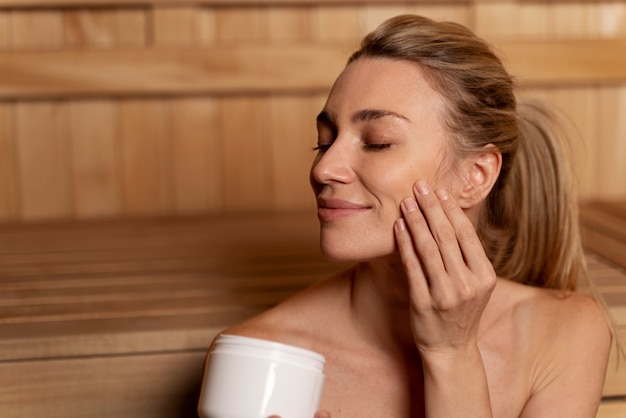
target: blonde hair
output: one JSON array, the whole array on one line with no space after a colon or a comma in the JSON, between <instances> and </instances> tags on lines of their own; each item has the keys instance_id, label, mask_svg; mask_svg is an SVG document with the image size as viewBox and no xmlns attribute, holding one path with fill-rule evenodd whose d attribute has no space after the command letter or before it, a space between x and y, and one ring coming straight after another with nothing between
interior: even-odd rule
<instances>
[{"instance_id":1,"label":"blonde hair","mask_svg":"<svg viewBox=\"0 0 626 418\"><path fill-rule=\"evenodd\" d=\"M453 148L459 156L480 152L490 143L501 152L503 164L499 177L481 209L477 229L487 254L499 276L532 285L565 290L574 290L580 276L587 277L585 260L578 228L577 199L566 139L555 114L539 103L517 104L514 92L514 82L488 44L464 26L448 22L437 22L420 16L404 15L389 19L363 39L360 48L350 58L349 62L364 57L383 57L416 63L424 72L431 85L444 96L447 103L447 113L444 117L455 141Z\"/></svg>"}]
</instances>

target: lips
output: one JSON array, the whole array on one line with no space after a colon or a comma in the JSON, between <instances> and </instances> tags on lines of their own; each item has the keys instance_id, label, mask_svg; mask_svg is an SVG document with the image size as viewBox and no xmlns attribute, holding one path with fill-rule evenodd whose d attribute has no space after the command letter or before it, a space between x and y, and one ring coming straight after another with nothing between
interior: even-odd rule
<instances>
[{"instance_id":1,"label":"lips","mask_svg":"<svg viewBox=\"0 0 626 418\"><path fill-rule=\"evenodd\" d=\"M330 199L318 198L318 218L323 221L329 221L361 214L370 209L370 206L354 202L338 199Z\"/></svg>"}]
</instances>

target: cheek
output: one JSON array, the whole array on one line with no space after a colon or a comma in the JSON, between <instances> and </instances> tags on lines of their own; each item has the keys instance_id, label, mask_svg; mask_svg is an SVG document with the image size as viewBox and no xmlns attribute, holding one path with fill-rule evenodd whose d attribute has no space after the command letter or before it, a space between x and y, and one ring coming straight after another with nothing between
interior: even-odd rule
<instances>
[{"instance_id":1,"label":"cheek","mask_svg":"<svg viewBox=\"0 0 626 418\"><path fill-rule=\"evenodd\" d=\"M377 177L380 187L381 194L385 196L387 201L391 201L395 204L395 208L399 210L399 205L405 198L413 196L413 187L416 182L420 180L425 180L431 184L435 179L435 165L430 162L424 162L404 161L406 162L395 164L393 170L388 170Z\"/></svg>"}]
</instances>

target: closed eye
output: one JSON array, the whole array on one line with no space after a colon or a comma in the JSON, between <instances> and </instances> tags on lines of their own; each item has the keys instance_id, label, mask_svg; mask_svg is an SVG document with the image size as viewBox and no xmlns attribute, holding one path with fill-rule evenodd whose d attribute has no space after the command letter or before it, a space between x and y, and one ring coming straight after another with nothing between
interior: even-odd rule
<instances>
[{"instance_id":1,"label":"closed eye","mask_svg":"<svg viewBox=\"0 0 626 418\"><path fill-rule=\"evenodd\" d=\"M324 152L328 150L330 148L331 144L318 144L317 146L312 149L313 151Z\"/></svg>"},{"instance_id":2,"label":"closed eye","mask_svg":"<svg viewBox=\"0 0 626 418\"><path fill-rule=\"evenodd\" d=\"M392 145L389 143L367 143L369 144L364 144L364 147L368 150L374 151L378 151L386 149L390 147Z\"/></svg>"}]
</instances>

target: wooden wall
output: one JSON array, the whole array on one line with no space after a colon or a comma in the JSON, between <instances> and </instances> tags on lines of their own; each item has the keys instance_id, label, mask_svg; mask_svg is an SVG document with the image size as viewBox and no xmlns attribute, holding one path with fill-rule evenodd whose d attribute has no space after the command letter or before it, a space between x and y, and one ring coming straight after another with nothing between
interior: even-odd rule
<instances>
[{"instance_id":1,"label":"wooden wall","mask_svg":"<svg viewBox=\"0 0 626 418\"><path fill-rule=\"evenodd\" d=\"M314 117L323 104L327 90L360 37L391 15L408 12L463 23L499 46L524 88L523 94L543 97L563 108L577 124L583 139L576 147L583 198L626 196L626 0L606 1L516 1L506 0L339 1L319 0L247 1L69 0L0 0L0 218L1 222L172 215L257 210L309 209L313 203L308 184L308 172L315 140Z\"/></svg>"}]
</instances>

